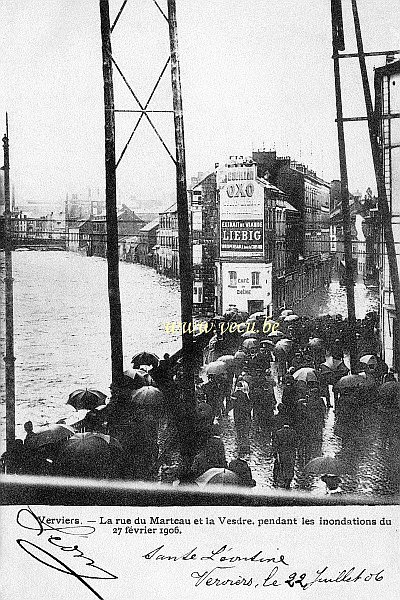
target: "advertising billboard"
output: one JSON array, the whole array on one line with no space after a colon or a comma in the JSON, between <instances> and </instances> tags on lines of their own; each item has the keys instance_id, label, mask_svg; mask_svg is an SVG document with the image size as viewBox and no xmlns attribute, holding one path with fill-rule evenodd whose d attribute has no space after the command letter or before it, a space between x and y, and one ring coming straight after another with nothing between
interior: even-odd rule
<instances>
[{"instance_id":1,"label":"advertising billboard","mask_svg":"<svg viewBox=\"0 0 400 600\"><path fill-rule=\"evenodd\" d=\"M256 179L256 165L240 165L234 164L225 166L219 169L218 178L220 205L220 257L232 256L237 257L241 255L248 257L262 257L264 253L264 188Z\"/></svg>"},{"instance_id":2,"label":"advertising billboard","mask_svg":"<svg viewBox=\"0 0 400 600\"><path fill-rule=\"evenodd\" d=\"M221 220L221 252L232 252L263 253L263 220L254 220L242 219L240 220Z\"/></svg>"}]
</instances>

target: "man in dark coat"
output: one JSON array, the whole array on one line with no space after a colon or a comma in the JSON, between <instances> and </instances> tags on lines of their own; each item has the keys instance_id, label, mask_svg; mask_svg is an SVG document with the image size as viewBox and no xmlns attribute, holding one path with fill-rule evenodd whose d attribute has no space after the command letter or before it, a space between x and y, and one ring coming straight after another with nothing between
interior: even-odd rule
<instances>
[{"instance_id":1,"label":"man in dark coat","mask_svg":"<svg viewBox=\"0 0 400 600\"><path fill-rule=\"evenodd\" d=\"M234 394L232 395L233 411L235 426L237 434L237 441L239 454L245 454L250 452L249 437L251 422L252 403L249 394L249 386L241 375L238 380Z\"/></svg>"},{"instance_id":2,"label":"man in dark coat","mask_svg":"<svg viewBox=\"0 0 400 600\"><path fill-rule=\"evenodd\" d=\"M274 484L276 485L280 485L286 489L290 489L291 482L294 476L294 469L296 457L297 437L295 430L286 423L282 428L276 431L273 437L273 454L275 459L273 472Z\"/></svg>"}]
</instances>

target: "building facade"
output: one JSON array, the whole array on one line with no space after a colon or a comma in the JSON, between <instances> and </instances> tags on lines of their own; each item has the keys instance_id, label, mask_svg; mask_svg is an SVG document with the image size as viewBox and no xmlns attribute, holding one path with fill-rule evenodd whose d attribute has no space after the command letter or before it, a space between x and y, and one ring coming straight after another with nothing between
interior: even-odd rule
<instances>
[{"instance_id":1,"label":"building facade","mask_svg":"<svg viewBox=\"0 0 400 600\"><path fill-rule=\"evenodd\" d=\"M280 279L279 294L282 300L281 306L301 307L301 303L305 297L329 283L331 274L330 212L330 183L326 182L306 166L293 160L289 157L277 157L276 151L254 151L252 157L257 166L257 176L267 179L285 193L289 203L297 212L298 219L294 230L295 239L290 241L291 250L286 248L290 255L289 262L286 266L285 273Z\"/></svg>"},{"instance_id":2,"label":"building facade","mask_svg":"<svg viewBox=\"0 0 400 600\"><path fill-rule=\"evenodd\" d=\"M211 317L215 314L216 301L215 292L215 263L217 255L218 233L217 175L215 171L208 174L200 174L199 178L193 182L193 188L189 191L190 207L190 217L193 263L193 312L195 316Z\"/></svg>"},{"instance_id":3,"label":"building facade","mask_svg":"<svg viewBox=\"0 0 400 600\"><path fill-rule=\"evenodd\" d=\"M388 63L388 64L375 70L375 107L377 119L379 123L379 138L381 150L381 155L387 198L391 215L391 221L396 251L397 264L400 270L400 125L400 61ZM400 358L397 353L397 349L400 324L396 322L394 300L390 278L387 254L382 236L381 241L382 249L380 287L380 321L382 348L382 354L386 363L398 373L400 369Z\"/></svg>"},{"instance_id":4,"label":"building facade","mask_svg":"<svg viewBox=\"0 0 400 600\"><path fill-rule=\"evenodd\" d=\"M178 220L177 207L175 203L163 212L159 213L159 227L156 235L155 256L155 268L160 274L164 274L175 279L179 277L179 263L178 226Z\"/></svg>"},{"instance_id":5,"label":"building facade","mask_svg":"<svg viewBox=\"0 0 400 600\"><path fill-rule=\"evenodd\" d=\"M257 175L257 165L253 160L240 157L231 157L230 161L218 167L217 172L218 206L219 211L218 226L218 253L216 263L216 311L223 314L232 305L251 314L262 311L271 316L276 309L279 301L280 277L286 273L286 258L291 256L294 250L288 227L287 214L295 215L298 211L288 202L286 194L266 179Z\"/></svg>"}]
</instances>

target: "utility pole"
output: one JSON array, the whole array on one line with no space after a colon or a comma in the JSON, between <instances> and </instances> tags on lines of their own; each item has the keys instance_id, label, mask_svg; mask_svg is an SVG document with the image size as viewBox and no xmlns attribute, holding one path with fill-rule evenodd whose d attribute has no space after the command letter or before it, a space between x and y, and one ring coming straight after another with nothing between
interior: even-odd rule
<instances>
[{"instance_id":1,"label":"utility pole","mask_svg":"<svg viewBox=\"0 0 400 600\"><path fill-rule=\"evenodd\" d=\"M349 331L348 334L350 357L350 367L353 374L357 372L356 318L355 313L354 284L354 274L352 250L352 245L351 222L349 201L348 180L345 142L343 120L343 114L340 73L339 60L339 50L344 50L344 42L342 16L341 0L331 0L332 30L332 36L334 71L336 104L338 141L341 184L341 205L343 224L344 252L346 275L345 273Z\"/></svg>"},{"instance_id":2,"label":"utility pole","mask_svg":"<svg viewBox=\"0 0 400 600\"><path fill-rule=\"evenodd\" d=\"M9 152L8 121L8 116L6 112L6 133L3 138L4 162L4 186L5 208L4 214L5 224L5 319L6 352L4 358L5 364L6 409L6 451L10 451L15 441L15 368L14 345L13 295L12 256L12 223L10 203Z\"/></svg>"},{"instance_id":3,"label":"utility pole","mask_svg":"<svg viewBox=\"0 0 400 600\"><path fill-rule=\"evenodd\" d=\"M100 0L101 26L102 37L106 143L106 172L108 261L110 270L109 287L112 337L114 331L115 341L111 343L115 353L120 355L113 357L113 382L122 372L122 362L117 364L117 359L122 359L122 342L120 338L120 306L118 282L118 255L116 210L116 171L141 121L148 123L175 165L176 173L181 299L182 345L183 374L181 382L183 388L182 392L178 430L180 435L182 460L184 472L193 452L193 435L195 408L194 389L194 369L192 321L193 297L192 269L185 159L184 133L176 19L176 0L168 0L168 15L162 9L157 0L152 1L162 17L168 24L170 45L170 52L146 102L141 102L112 55L110 38L129 0L124 0L111 28L109 16L109 4L107 0ZM131 133L117 161L115 159L115 113L139 114ZM170 62L173 99L173 110L149 109L151 101ZM152 113L173 113L174 119L176 151L174 157L153 121ZM133 97L138 108L127 108L115 109L114 104L112 77L112 69L113 65Z\"/></svg>"},{"instance_id":4,"label":"utility pole","mask_svg":"<svg viewBox=\"0 0 400 600\"><path fill-rule=\"evenodd\" d=\"M176 177L179 251L179 262L181 297L181 313L182 323L187 326L182 328L183 394L183 402L186 407L187 427L186 443L183 443L183 460L190 460L192 452L194 409L194 366L192 322L193 316L193 290L192 257L190 238L188 197L187 190L183 116L177 29L176 12L176 0L168 0L168 17L170 44L171 66L171 77L174 115L176 154Z\"/></svg>"},{"instance_id":5,"label":"utility pole","mask_svg":"<svg viewBox=\"0 0 400 600\"><path fill-rule=\"evenodd\" d=\"M113 394L123 385L123 358L122 335L121 303L120 298L119 273L118 225L116 203L116 176L114 94L113 88L110 27L109 6L108 0L100 0L100 9L103 65L105 122L105 158L106 180L106 206L107 240L108 288L110 319L111 358L112 368L112 384L111 389Z\"/></svg>"},{"instance_id":6,"label":"utility pole","mask_svg":"<svg viewBox=\"0 0 400 600\"><path fill-rule=\"evenodd\" d=\"M394 299L397 327L400 328L400 283L398 266L394 239L391 221L391 214L387 200L383 169L378 141L378 132L377 130L367 71L357 4L357 0L352 0L352 7L359 62L363 87L367 117L370 142L376 180L378 195L378 203L384 234L391 282ZM400 334L394 338L397 339L397 356L400 357Z\"/></svg>"}]
</instances>

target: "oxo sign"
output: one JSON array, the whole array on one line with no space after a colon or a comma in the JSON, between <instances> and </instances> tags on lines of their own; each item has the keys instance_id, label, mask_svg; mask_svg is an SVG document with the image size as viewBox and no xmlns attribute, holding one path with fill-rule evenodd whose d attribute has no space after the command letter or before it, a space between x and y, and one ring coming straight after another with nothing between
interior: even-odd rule
<instances>
[{"instance_id":1,"label":"oxo sign","mask_svg":"<svg viewBox=\"0 0 400 600\"><path fill-rule=\"evenodd\" d=\"M254 187L253 183L236 183L228 186L226 191L229 198L246 197L252 197L254 192Z\"/></svg>"}]
</instances>

